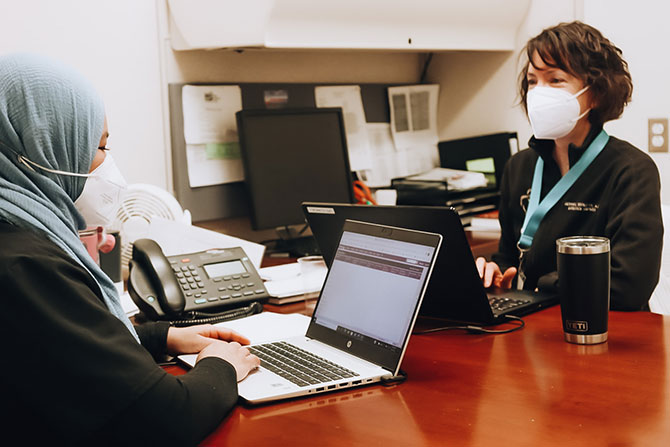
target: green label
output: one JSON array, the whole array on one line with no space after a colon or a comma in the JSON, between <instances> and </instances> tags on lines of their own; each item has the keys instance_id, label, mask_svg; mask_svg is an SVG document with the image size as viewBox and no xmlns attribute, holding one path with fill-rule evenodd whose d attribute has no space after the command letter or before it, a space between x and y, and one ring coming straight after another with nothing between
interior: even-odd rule
<instances>
[{"instance_id":1,"label":"green label","mask_svg":"<svg viewBox=\"0 0 670 447\"><path fill-rule=\"evenodd\" d=\"M205 147L206 158L210 160L217 159L240 159L240 149L239 142L230 142L228 143L207 143Z\"/></svg>"},{"instance_id":2,"label":"green label","mask_svg":"<svg viewBox=\"0 0 670 447\"><path fill-rule=\"evenodd\" d=\"M476 159L466 161L466 169L469 171L488 173L494 173L495 171L494 159L491 157L486 158Z\"/></svg>"}]
</instances>

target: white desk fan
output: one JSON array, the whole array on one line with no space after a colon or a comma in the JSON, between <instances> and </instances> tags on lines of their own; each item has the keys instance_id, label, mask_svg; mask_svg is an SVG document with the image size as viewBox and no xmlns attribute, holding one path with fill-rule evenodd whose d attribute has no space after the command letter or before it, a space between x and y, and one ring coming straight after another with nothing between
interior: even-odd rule
<instances>
[{"instance_id":1,"label":"white desk fan","mask_svg":"<svg viewBox=\"0 0 670 447\"><path fill-rule=\"evenodd\" d=\"M119 230L121 238L121 261L123 270L127 271L129 262L132 256L132 247L135 240L142 238L149 237L149 229L152 218L157 217L180 222L191 226L191 215L188 210L184 210L175 198L167 191L154 185L137 183L129 185L112 228Z\"/></svg>"}]
</instances>

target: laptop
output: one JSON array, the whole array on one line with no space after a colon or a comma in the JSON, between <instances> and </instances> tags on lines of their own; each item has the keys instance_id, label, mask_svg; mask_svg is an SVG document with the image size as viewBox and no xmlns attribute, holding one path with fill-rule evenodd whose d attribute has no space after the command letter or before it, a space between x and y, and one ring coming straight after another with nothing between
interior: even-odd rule
<instances>
[{"instance_id":1,"label":"laptop","mask_svg":"<svg viewBox=\"0 0 670 447\"><path fill-rule=\"evenodd\" d=\"M255 404L369 384L400 375L400 367L442 239L439 234L430 233L350 220L345 220L339 232L330 268L305 335L248 347L261 358L261 367L238 384L239 395L247 402Z\"/></svg>"},{"instance_id":2,"label":"laptop","mask_svg":"<svg viewBox=\"0 0 670 447\"><path fill-rule=\"evenodd\" d=\"M428 286L420 313L421 316L437 318L486 326L498 324L507 321L506 315L521 316L559 303L558 293L546 293L521 290L488 290L483 287L462 223L456 210L448 207L413 206L375 206L337 203L303 202L302 210L328 267L332 264L338 234L345 219L351 219L436 233L443 235L443 243L436 262L434 275Z\"/></svg>"}]
</instances>

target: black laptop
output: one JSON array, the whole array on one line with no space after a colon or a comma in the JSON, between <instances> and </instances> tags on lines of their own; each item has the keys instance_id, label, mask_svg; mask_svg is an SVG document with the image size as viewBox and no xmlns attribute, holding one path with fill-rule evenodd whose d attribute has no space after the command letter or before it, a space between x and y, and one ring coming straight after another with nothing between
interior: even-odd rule
<instances>
[{"instance_id":1,"label":"black laptop","mask_svg":"<svg viewBox=\"0 0 670 447\"><path fill-rule=\"evenodd\" d=\"M303 202L301 207L326 263L330 268L345 219L355 220L437 233L443 235L443 242L419 314L423 316L484 325L492 325L506 321L505 315L524 315L558 303L558 295L521 290L488 291L483 287L464 229L458 214L453 208L422 206L375 206L338 203Z\"/></svg>"}]
</instances>

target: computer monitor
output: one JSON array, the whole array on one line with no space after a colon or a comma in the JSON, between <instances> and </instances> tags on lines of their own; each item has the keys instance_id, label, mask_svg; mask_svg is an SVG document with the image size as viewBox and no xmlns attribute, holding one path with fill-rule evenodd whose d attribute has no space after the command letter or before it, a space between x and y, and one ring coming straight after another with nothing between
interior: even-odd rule
<instances>
[{"instance_id":1,"label":"computer monitor","mask_svg":"<svg viewBox=\"0 0 670 447\"><path fill-rule=\"evenodd\" d=\"M441 167L480 172L485 173L488 183L488 189L500 190L500 184L505 165L511 154L511 147L518 145L516 132L503 132L499 133L439 142L438 147Z\"/></svg>"},{"instance_id":2,"label":"computer monitor","mask_svg":"<svg viewBox=\"0 0 670 447\"><path fill-rule=\"evenodd\" d=\"M341 108L303 108L299 109L243 110L236 114L245 179L251 203L251 224L255 230L287 227L306 223L301 208L302 201L353 202L352 181Z\"/></svg>"}]
</instances>

